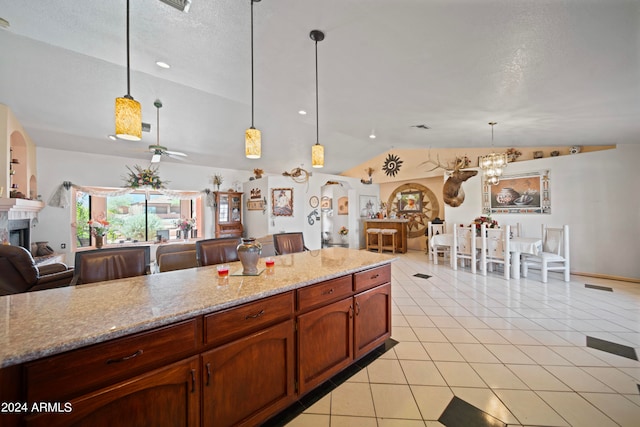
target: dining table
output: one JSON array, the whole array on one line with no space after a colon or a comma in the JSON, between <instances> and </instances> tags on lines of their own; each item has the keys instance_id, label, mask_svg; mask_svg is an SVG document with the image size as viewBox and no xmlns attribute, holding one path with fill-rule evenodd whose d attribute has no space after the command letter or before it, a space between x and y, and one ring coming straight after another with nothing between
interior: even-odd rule
<instances>
[{"instance_id":1,"label":"dining table","mask_svg":"<svg viewBox=\"0 0 640 427\"><path fill-rule=\"evenodd\" d=\"M521 264L520 262L522 254L528 254L537 255L542 252L542 238L518 237L514 236L509 239L509 247L511 255L511 277L516 278L521 278ZM450 259L451 263L455 262L455 249L453 233L444 233L431 236L429 243L432 248L439 246L448 246L450 249ZM475 244L479 249L482 245L482 239L478 236Z\"/></svg>"}]
</instances>

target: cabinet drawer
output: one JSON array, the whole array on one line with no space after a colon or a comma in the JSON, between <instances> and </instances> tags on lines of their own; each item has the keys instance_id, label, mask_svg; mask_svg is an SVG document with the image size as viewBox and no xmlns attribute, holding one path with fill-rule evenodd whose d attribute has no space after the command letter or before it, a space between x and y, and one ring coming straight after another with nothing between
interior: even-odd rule
<instances>
[{"instance_id":1,"label":"cabinet drawer","mask_svg":"<svg viewBox=\"0 0 640 427\"><path fill-rule=\"evenodd\" d=\"M378 267L354 274L354 290L359 291L373 287L382 284L387 283L391 281L391 265L390 264Z\"/></svg>"},{"instance_id":2,"label":"cabinet drawer","mask_svg":"<svg viewBox=\"0 0 640 427\"><path fill-rule=\"evenodd\" d=\"M29 401L57 400L79 394L137 374L148 368L159 366L175 360L185 355L196 352L199 346L197 318L174 325L121 338L54 356L24 365L27 384L27 396Z\"/></svg>"},{"instance_id":3,"label":"cabinet drawer","mask_svg":"<svg viewBox=\"0 0 640 427\"><path fill-rule=\"evenodd\" d=\"M305 310L314 306L323 305L336 300L341 299L352 294L352 275L342 277L330 280L314 285L302 288L297 290L298 310Z\"/></svg>"},{"instance_id":4,"label":"cabinet drawer","mask_svg":"<svg viewBox=\"0 0 640 427\"><path fill-rule=\"evenodd\" d=\"M238 336L245 335L268 325L292 316L294 308L293 303L293 291L252 302L220 312L205 316L205 344L216 344L224 342Z\"/></svg>"}]
</instances>

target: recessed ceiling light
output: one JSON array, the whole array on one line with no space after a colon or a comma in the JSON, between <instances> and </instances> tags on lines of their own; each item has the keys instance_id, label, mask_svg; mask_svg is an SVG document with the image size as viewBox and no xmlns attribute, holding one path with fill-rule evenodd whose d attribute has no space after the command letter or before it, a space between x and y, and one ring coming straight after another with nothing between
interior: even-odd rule
<instances>
[{"instance_id":1,"label":"recessed ceiling light","mask_svg":"<svg viewBox=\"0 0 640 427\"><path fill-rule=\"evenodd\" d=\"M373 133L369 135L370 140L371 139L375 139L376 137L377 136Z\"/></svg>"},{"instance_id":2,"label":"recessed ceiling light","mask_svg":"<svg viewBox=\"0 0 640 427\"><path fill-rule=\"evenodd\" d=\"M161 68L168 69L172 67L167 63L162 61L158 61L157 60L156 65Z\"/></svg>"},{"instance_id":3,"label":"recessed ceiling light","mask_svg":"<svg viewBox=\"0 0 640 427\"><path fill-rule=\"evenodd\" d=\"M116 139L117 141L117 139L116 135L110 134L112 135L108 135L108 138L115 141Z\"/></svg>"},{"instance_id":4,"label":"recessed ceiling light","mask_svg":"<svg viewBox=\"0 0 640 427\"><path fill-rule=\"evenodd\" d=\"M299 110L298 113L298 114L302 115L306 115L307 113L307 112L303 110Z\"/></svg>"}]
</instances>

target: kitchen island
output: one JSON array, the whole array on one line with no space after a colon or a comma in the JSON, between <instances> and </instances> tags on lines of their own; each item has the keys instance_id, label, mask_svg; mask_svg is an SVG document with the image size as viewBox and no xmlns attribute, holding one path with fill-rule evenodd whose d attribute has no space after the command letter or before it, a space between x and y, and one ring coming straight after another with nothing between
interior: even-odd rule
<instances>
[{"instance_id":1,"label":"kitchen island","mask_svg":"<svg viewBox=\"0 0 640 427\"><path fill-rule=\"evenodd\" d=\"M94 284L0 297L0 402L15 402L12 413L1 413L3 425L65 425L81 421L90 425L136 425L136 419L152 420L149 425L255 425L283 409L384 342L391 333L391 256L341 248L331 248L275 257L276 266L256 276L241 276L241 263L231 263L231 276L219 280L215 266L204 267ZM31 405L44 403L54 405L38 413Z\"/></svg>"}]
</instances>

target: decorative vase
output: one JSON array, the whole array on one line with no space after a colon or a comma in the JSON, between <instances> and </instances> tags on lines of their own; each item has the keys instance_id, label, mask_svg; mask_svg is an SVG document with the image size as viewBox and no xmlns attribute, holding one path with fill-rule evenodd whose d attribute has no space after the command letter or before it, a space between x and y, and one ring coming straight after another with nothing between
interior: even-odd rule
<instances>
[{"instance_id":1,"label":"decorative vase","mask_svg":"<svg viewBox=\"0 0 640 427\"><path fill-rule=\"evenodd\" d=\"M502 205L506 205L513 204L513 201L520 197L520 194L512 188L506 188L502 189L496 196L496 202Z\"/></svg>"},{"instance_id":2,"label":"decorative vase","mask_svg":"<svg viewBox=\"0 0 640 427\"><path fill-rule=\"evenodd\" d=\"M104 241L104 236L102 235L96 235L95 238L95 245L97 249L101 249L103 247Z\"/></svg>"},{"instance_id":3,"label":"decorative vase","mask_svg":"<svg viewBox=\"0 0 640 427\"><path fill-rule=\"evenodd\" d=\"M247 238L242 238L242 242L237 247L238 256L243 266L243 275L257 275L258 273L257 264L261 254L262 245L252 237Z\"/></svg>"}]
</instances>

